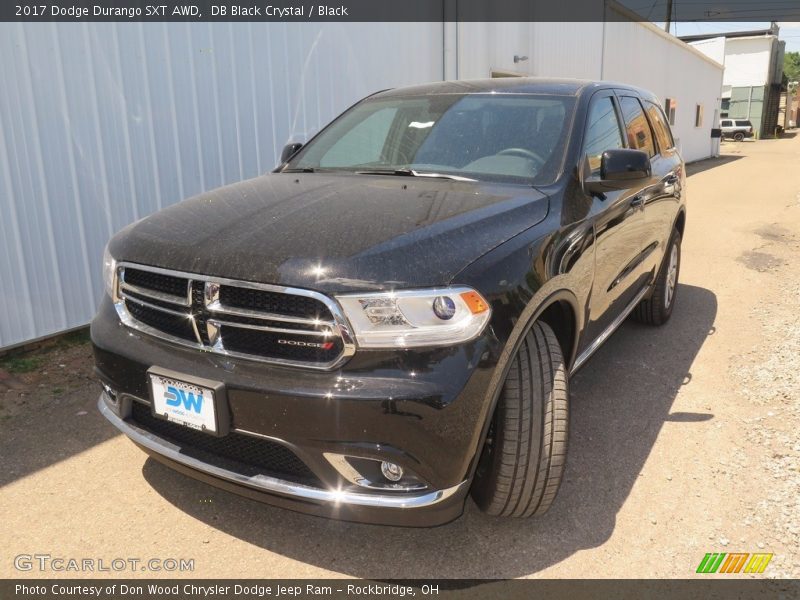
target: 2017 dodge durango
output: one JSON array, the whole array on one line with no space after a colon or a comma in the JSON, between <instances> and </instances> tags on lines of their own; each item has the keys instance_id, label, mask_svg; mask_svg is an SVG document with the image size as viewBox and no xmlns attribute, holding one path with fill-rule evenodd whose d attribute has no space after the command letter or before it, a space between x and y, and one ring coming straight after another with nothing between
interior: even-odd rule
<instances>
[{"instance_id":1,"label":"2017 dodge durango","mask_svg":"<svg viewBox=\"0 0 800 600\"><path fill-rule=\"evenodd\" d=\"M384 524L427 526L448 522L461 514L468 494L489 515L539 516L553 503L564 471L569 427L569 378L629 315L654 326L668 321L675 304L685 218L684 166L657 98L645 91L609 82L521 79L437 83L379 92L355 104L304 145L288 145L275 172L198 195L130 225L110 239L104 259L106 294L91 329L97 372L103 386L98 408L106 418L154 458L192 477L278 506L336 518Z\"/></svg>"}]
</instances>

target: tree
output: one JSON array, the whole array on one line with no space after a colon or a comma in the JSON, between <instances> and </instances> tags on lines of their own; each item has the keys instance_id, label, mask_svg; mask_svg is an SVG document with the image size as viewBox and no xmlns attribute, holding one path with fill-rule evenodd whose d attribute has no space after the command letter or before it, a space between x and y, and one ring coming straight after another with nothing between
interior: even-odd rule
<instances>
[{"instance_id":1,"label":"tree","mask_svg":"<svg viewBox=\"0 0 800 600\"><path fill-rule=\"evenodd\" d=\"M784 61L783 70L788 82L796 82L800 81L800 52L786 52L784 56Z\"/></svg>"}]
</instances>

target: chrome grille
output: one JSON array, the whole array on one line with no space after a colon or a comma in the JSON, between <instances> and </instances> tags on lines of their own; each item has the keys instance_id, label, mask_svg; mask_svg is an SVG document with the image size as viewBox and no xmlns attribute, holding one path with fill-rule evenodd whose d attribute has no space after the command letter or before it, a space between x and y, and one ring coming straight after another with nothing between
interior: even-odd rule
<instances>
[{"instance_id":1,"label":"chrome grille","mask_svg":"<svg viewBox=\"0 0 800 600\"><path fill-rule=\"evenodd\" d=\"M119 263L114 300L119 317L128 326L163 339L220 354L282 364L320 369L334 369L355 352L355 347L347 324L336 304L324 295L312 291L205 276L128 263Z\"/></svg>"}]
</instances>

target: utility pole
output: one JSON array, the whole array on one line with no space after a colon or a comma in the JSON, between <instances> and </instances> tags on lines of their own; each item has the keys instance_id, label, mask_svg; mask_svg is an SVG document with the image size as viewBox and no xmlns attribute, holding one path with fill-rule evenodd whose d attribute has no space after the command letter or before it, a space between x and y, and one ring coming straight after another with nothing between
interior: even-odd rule
<instances>
[{"instance_id":1,"label":"utility pole","mask_svg":"<svg viewBox=\"0 0 800 600\"><path fill-rule=\"evenodd\" d=\"M666 10L665 25L665 32L669 33L670 31L672 12L673 0L667 0Z\"/></svg>"}]
</instances>

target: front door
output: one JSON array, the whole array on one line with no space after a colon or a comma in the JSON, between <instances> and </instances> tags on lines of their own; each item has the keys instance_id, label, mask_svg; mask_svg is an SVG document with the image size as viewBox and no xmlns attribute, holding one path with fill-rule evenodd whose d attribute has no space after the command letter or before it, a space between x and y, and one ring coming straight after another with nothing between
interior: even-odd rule
<instances>
[{"instance_id":1,"label":"front door","mask_svg":"<svg viewBox=\"0 0 800 600\"><path fill-rule=\"evenodd\" d=\"M646 190L639 186L594 196L592 200L595 234L595 272L589 308L589 316L582 346L586 346L604 332L635 298L648 282L643 263L646 250L646 229L643 209ZM588 160L593 177L599 177L602 152L609 149L628 147L639 148L640 128L641 123L637 121L623 127L621 117L624 99L618 99L611 90L596 92L590 103L584 139L584 155Z\"/></svg>"}]
</instances>

